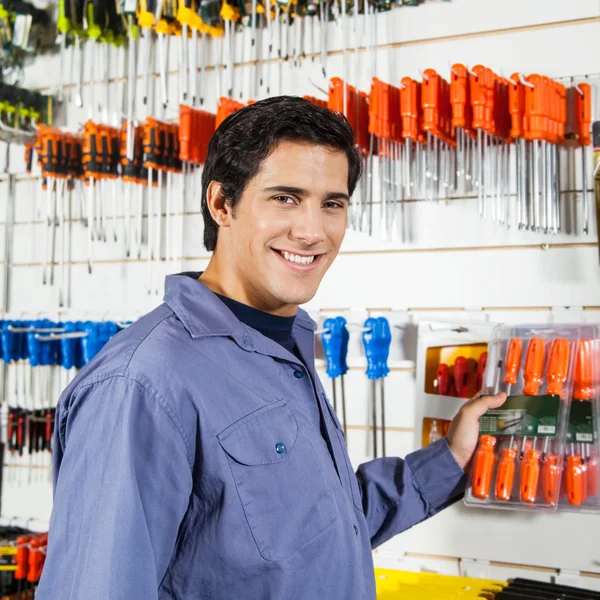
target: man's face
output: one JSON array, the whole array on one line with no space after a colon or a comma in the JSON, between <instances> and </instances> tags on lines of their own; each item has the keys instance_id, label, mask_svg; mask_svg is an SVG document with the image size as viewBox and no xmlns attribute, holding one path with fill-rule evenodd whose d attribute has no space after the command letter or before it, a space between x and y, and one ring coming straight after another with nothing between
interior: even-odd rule
<instances>
[{"instance_id":1,"label":"man's face","mask_svg":"<svg viewBox=\"0 0 600 600\"><path fill-rule=\"evenodd\" d=\"M295 314L296 307L313 298L323 277L337 254L344 237L347 222L348 200L348 163L345 153L314 144L282 141L263 162L258 173L247 185L226 227L220 227L216 252L220 261L235 275L236 296L244 298L257 308L280 314Z\"/></svg>"}]
</instances>

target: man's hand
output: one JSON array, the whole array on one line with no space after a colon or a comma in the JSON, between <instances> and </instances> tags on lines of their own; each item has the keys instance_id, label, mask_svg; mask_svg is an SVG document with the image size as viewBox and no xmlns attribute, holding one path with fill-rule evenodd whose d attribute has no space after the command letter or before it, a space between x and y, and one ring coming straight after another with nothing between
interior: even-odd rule
<instances>
[{"instance_id":1,"label":"man's hand","mask_svg":"<svg viewBox=\"0 0 600 600\"><path fill-rule=\"evenodd\" d=\"M465 470L474 453L477 446L479 435L479 417L490 409L496 408L503 404L506 399L506 394L503 392L495 396L481 396L478 394L464 404L452 421L447 437L450 449L454 457L461 468Z\"/></svg>"}]
</instances>

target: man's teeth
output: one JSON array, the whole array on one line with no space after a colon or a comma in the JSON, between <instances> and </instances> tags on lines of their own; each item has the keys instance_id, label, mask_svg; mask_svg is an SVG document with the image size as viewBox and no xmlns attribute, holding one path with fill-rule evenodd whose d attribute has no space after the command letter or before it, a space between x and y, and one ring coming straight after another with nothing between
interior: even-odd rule
<instances>
[{"instance_id":1,"label":"man's teeth","mask_svg":"<svg viewBox=\"0 0 600 600\"><path fill-rule=\"evenodd\" d=\"M302 264L311 264L314 260L316 256L303 256L297 255L283 251L281 253L285 259L291 262Z\"/></svg>"}]
</instances>

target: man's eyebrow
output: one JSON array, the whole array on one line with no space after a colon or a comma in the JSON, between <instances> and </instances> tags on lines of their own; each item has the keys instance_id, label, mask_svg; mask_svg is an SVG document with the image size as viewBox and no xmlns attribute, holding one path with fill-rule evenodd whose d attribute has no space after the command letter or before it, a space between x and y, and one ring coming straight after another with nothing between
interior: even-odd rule
<instances>
[{"instance_id":1,"label":"man's eyebrow","mask_svg":"<svg viewBox=\"0 0 600 600\"><path fill-rule=\"evenodd\" d=\"M291 194L295 195L300 197L309 195L309 193L306 189L290 186L277 185L279 186L275 186L264 188L263 192L275 192ZM350 198L348 194L343 192L328 192L326 195L325 200L329 201L332 200L343 199L349 202Z\"/></svg>"}]
</instances>

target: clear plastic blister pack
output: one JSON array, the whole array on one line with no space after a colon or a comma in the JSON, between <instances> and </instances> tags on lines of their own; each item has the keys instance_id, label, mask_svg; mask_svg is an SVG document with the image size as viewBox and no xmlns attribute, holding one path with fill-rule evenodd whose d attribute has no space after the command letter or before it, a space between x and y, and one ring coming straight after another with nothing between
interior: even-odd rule
<instances>
[{"instance_id":1,"label":"clear plastic blister pack","mask_svg":"<svg viewBox=\"0 0 600 600\"><path fill-rule=\"evenodd\" d=\"M593 325L501 325L495 328L489 345L483 390L487 395L506 391L507 399L503 405L486 413L480 420L480 438L472 463L465 504L472 506L519 510L537 509L551 511L561 506L594 508L600 505L597 498L598 452L598 421L597 398L600 327Z\"/></svg>"}]
</instances>

